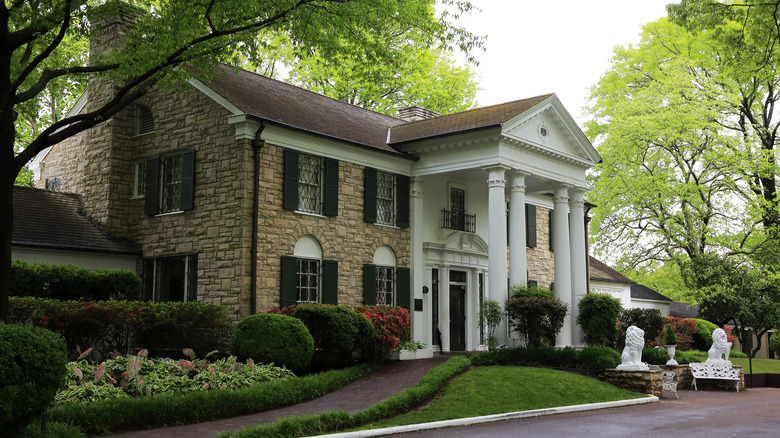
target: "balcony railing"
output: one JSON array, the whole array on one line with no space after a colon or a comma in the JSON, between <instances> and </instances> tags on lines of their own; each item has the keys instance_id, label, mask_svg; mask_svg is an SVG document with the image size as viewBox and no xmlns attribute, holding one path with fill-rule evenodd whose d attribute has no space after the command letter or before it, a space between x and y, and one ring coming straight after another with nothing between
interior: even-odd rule
<instances>
[{"instance_id":1,"label":"balcony railing","mask_svg":"<svg viewBox=\"0 0 780 438\"><path fill-rule=\"evenodd\" d=\"M476 215L469 215L466 211L456 210L451 211L444 209L442 212L442 227L448 229L456 230L474 233L476 230Z\"/></svg>"}]
</instances>

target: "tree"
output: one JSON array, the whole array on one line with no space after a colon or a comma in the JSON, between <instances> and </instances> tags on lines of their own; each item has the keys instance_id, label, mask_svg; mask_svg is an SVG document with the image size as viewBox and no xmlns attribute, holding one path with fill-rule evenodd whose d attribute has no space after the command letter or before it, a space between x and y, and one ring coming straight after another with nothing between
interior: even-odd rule
<instances>
[{"instance_id":1,"label":"tree","mask_svg":"<svg viewBox=\"0 0 780 438\"><path fill-rule=\"evenodd\" d=\"M485 300L482 305L479 312L479 317L480 325L486 328L487 330L486 342L490 351L497 349L498 341L495 333L505 315L504 311L501 307L499 303L493 300Z\"/></svg>"},{"instance_id":2,"label":"tree","mask_svg":"<svg viewBox=\"0 0 780 438\"><path fill-rule=\"evenodd\" d=\"M598 293L589 293L582 298L578 304L579 311L575 322L581 326L583 333L583 341L588 345L593 345L614 346L618 332L618 318L623 310L620 300L608 294Z\"/></svg>"},{"instance_id":3,"label":"tree","mask_svg":"<svg viewBox=\"0 0 780 438\"><path fill-rule=\"evenodd\" d=\"M368 63L382 63L396 56L395 48L387 46L398 29L414 28L447 50L456 47L469 53L482 45L481 39L447 21L447 16L437 17L431 0L176 0L163 2L140 0L123 3L112 0L6 0L0 7L0 320L7 320L13 207L12 202L13 184L23 166L44 149L107 120L140 97L151 87L168 87L188 77L195 70L207 77L214 62L252 51L258 41L268 41L275 35L284 34L295 48L312 47L323 60L333 61L343 53L359 54ZM79 114L59 118L63 103L61 92L79 95L77 84L84 87L88 78L111 82L114 86L113 94L91 99L89 106ZM88 54L73 48L86 44L108 26L130 21L133 26L124 26L121 42L102 51L93 50ZM444 0L460 14L472 8L468 1ZM47 119L39 116L45 102L55 109L55 117Z\"/></svg>"}]
</instances>

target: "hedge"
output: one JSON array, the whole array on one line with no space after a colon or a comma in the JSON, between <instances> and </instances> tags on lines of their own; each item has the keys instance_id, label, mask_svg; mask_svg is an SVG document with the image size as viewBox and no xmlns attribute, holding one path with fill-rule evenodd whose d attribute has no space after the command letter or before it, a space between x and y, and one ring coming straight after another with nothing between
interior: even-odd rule
<instances>
[{"instance_id":1,"label":"hedge","mask_svg":"<svg viewBox=\"0 0 780 438\"><path fill-rule=\"evenodd\" d=\"M614 368L621 363L620 353L613 348L601 346L587 346L579 350L571 347L558 348L546 347L524 347L510 348L480 353L471 356L471 361L474 366L495 365L528 366L535 366L568 369L580 369L600 372L608 368Z\"/></svg>"},{"instance_id":2,"label":"hedge","mask_svg":"<svg viewBox=\"0 0 780 438\"><path fill-rule=\"evenodd\" d=\"M32 264L17 260L13 260L11 265L10 296L49 298L60 300L137 300L142 298L142 281L134 272L123 270L105 270L91 271L82 267L71 265Z\"/></svg>"},{"instance_id":3,"label":"hedge","mask_svg":"<svg viewBox=\"0 0 780 438\"><path fill-rule=\"evenodd\" d=\"M183 348L189 348L202 356L213 350L226 351L232 325L222 306L201 302L182 303L178 302L157 303L133 301L61 301L50 299L10 297L9 317L12 322L27 323L59 333L64 336L70 356L78 355L77 351L84 351L88 348L94 348L98 358L105 358L111 351L125 355L130 354L142 348L148 349L151 356L180 355Z\"/></svg>"}]
</instances>

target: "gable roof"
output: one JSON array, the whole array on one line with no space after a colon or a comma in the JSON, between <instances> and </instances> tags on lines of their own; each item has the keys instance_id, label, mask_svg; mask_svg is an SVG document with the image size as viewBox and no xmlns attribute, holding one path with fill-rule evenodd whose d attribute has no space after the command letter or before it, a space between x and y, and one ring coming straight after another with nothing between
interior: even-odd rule
<instances>
[{"instance_id":1,"label":"gable roof","mask_svg":"<svg viewBox=\"0 0 780 438\"><path fill-rule=\"evenodd\" d=\"M646 286L639 284L632 284L630 290L631 298L660 301L672 302L673 300L650 288Z\"/></svg>"},{"instance_id":2,"label":"gable roof","mask_svg":"<svg viewBox=\"0 0 780 438\"><path fill-rule=\"evenodd\" d=\"M670 316L684 318L698 318L699 309L699 305L690 305L689 303L672 302L670 305Z\"/></svg>"},{"instance_id":3,"label":"gable roof","mask_svg":"<svg viewBox=\"0 0 780 438\"><path fill-rule=\"evenodd\" d=\"M546 94L540 96L479 108L423 120L402 124L391 128L388 144L398 144L421 139L493 127L498 127L530 109L554 95L555 94Z\"/></svg>"},{"instance_id":4,"label":"gable roof","mask_svg":"<svg viewBox=\"0 0 780 438\"><path fill-rule=\"evenodd\" d=\"M82 202L80 195L33 188L15 186L13 195L14 215L13 221L12 246L19 246L56 249L93 251L108 253L141 254L140 248L136 245L123 240L111 238L99 230L85 215L81 208Z\"/></svg>"},{"instance_id":5,"label":"gable roof","mask_svg":"<svg viewBox=\"0 0 780 438\"><path fill-rule=\"evenodd\" d=\"M388 128L406 123L399 119L353 105L328 97L251 72L233 68L223 64L217 67L217 72L209 79L203 79L202 83L227 100L247 115L311 133L318 134L400 155L406 155L387 144Z\"/></svg>"},{"instance_id":6,"label":"gable roof","mask_svg":"<svg viewBox=\"0 0 780 438\"><path fill-rule=\"evenodd\" d=\"M632 285L636 284L634 281L616 271L592 256L589 256L590 272L590 280L628 284Z\"/></svg>"}]
</instances>

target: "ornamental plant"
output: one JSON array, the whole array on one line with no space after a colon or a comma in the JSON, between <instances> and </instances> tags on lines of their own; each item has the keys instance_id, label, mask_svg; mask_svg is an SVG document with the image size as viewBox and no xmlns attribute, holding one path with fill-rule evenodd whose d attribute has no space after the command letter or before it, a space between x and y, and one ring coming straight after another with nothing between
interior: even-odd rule
<instances>
[{"instance_id":1,"label":"ornamental plant","mask_svg":"<svg viewBox=\"0 0 780 438\"><path fill-rule=\"evenodd\" d=\"M241 320L234 329L232 341L232 353L242 360L251 359L259 363L272 364L288 368L295 372L301 372L309 366L314 352L314 340L301 320L290 316L266 313L251 315Z\"/></svg>"},{"instance_id":2,"label":"ornamental plant","mask_svg":"<svg viewBox=\"0 0 780 438\"><path fill-rule=\"evenodd\" d=\"M613 297L607 294L597 293L588 293L578 303L579 314L578 314L575 322L581 326L585 343L591 345L614 346L618 334L617 325L618 318L623 310L619 299Z\"/></svg>"},{"instance_id":3,"label":"ornamental plant","mask_svg":"<svg viewBox=\"0 0 780 438\"><path fill-rule=\"evenodd\" d=\"M690 350L693 346L693 337L698 331L697 325L694 320L689 318L669 317L664 317L664 328L661 336L653 341L651 346L661 346L666 345L664 339L667 332L671 330L674 331L677 338L677 350Z\"/></svg>"},{"instance_id":4,"label":"ornamental plant","mask_svg":"<svg viewBox=\"0 0 780 438\"><path fill-rule=\"evenodd\" d=\"M378 361L384 360L390 357L392 351L396 349L400 343L408 340L410 333L410 322L409 311L405 308L401 307L381 306L358 306L353 309L367 317L374 327L374 334L372 342L372 359Z\"/></svg>"},{"instance_id":5,"label":"ornamental plant","mask_svg":"<svg viewBox=\"0 0 780 438\"><path fill-rule=\"evenodd\" d=\"M646 341L650 342L658 338L663 329L663 317L659 309L650 309L630 308L624 310L619 317L618 331L619 331L616 347L622 350L625 344L625 332L628 326L634 325L644 330Z\"/></svg>"},{"instance_id":6,"label":"ornamental plant","mask_svg":"<svg viewBox=\"0 0 780 438\"><path fill-rule=\"evenodd\" d=\"M519 334L525 340L526 346L533 347L548 344L554 344L556 336L563 326L565 316L568 311L568 305L557 299L532 296L519 296L508 299L505 307L511 328Z\"/></svg>"},{"instance_id":7,"label":"ornamental plant","mask_svg":"<svg viewBox=\"0 0 780 438\"><path fill-rule=\"evenodd\" d=\"M505 313L498 302L489 299L484 301L480 309L479 315L480 321L480 325L486 327L487 331L486 342L490 351L495 350L498 345L498 341L495 332L505 315Z\"/></svg>"},{"instance_id":8,"label":"ornamental plant","mask_svg":"<svg viewBox=\"0 0 780 438\"><path fill-rule=\"evenodd\" d=\"M665 345L676 345L678 341L678 339L674 330L669 329L665 331L664 337L664 341Z\"/></svg>"}]
</instances>

